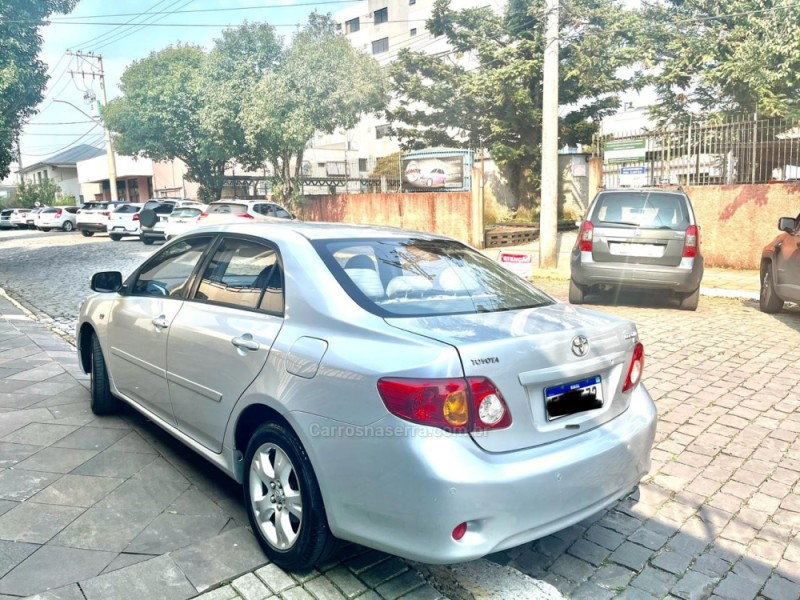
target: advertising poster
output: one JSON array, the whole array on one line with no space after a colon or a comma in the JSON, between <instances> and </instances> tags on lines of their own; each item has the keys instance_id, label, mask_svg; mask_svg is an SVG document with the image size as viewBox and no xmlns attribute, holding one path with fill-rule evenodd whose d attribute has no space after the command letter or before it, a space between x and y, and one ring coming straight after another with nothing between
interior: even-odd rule
<instances>
[{"instance_id":1,"label":"advertising poster","mask_svg":"<svg viewBox=\"0 0 800 600\"><path fill-rule=\"evenodd\" d=\"M402 162L403 189L410 191L453 189L461 189L464 185L464 156L460 154L456 156L442 157L426 157L404 158Z\"/></svg>"}]
</instances>

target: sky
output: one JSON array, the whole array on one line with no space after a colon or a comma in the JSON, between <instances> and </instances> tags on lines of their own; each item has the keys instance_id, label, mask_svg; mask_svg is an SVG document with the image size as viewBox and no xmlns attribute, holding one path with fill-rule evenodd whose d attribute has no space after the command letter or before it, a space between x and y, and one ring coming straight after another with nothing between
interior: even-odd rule
<instances>
[{"instance_id":1,"label":"sky","mask_svg":"<svg viewBox=\"0 0 800 600\"><path fill-rule=\"evenodd\" d=\"M40 59L47 64L51 78L38 114L26 125L21 136L22 164L28 166L71 146L83 143L102 145L102 130L80 111L96 116L93 106L83 98L89 92L100 98L99 80L70 74L68 70L88 70L86 64L80 69L78 60L64 54L68 51L96 52L102 55L108 100L119 95L118 82L126 67L133 61L178 42L194 43L210 49L225 27L238 25L245 21L264 21L274 24L279 35L290 36L314 9L324 12L334 12L353 4L353 0L116 0L81 0L70 15L53 15L51 24L41 29L44 42ZM75 105L53 102L57 99Z\"/></svg>"}]
</instances>

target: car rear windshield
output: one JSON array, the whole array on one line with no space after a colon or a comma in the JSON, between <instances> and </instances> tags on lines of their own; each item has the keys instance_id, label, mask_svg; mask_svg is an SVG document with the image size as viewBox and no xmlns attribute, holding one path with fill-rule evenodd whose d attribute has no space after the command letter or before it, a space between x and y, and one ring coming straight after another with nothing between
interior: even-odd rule
<instances>
[{"instance_id":1,"label":"car rear windshield","mask_svg":"<svg viewBox=\"0 0 800 600\"><path fill-rule=\"evenodd\" d=\"M203 212L197 208L188 208L178 208L174 210L171 214L172 217L185 218L197 217Z\"/></svg>"},{"instance_id":2,"label":"car rear windshield","mask_svg":"<svg viewBox=\"0 0 800 600\"><path fill-rule=\"evenodd\" d=\"M49 208L45 208L41 210L41 213L56 213L61 209L50 207Z\"/></svg>"},{"instance_id":3,"label":"car rear windshield","mask_svg":"<svg viewBox=\"0 0 800 600\"><path fill-rule=\"evenodd\" d=\"M124 213L122 214L138 213L142 206L138 205L124 204L116 207L114 210L115 213Z\"/></svg>"},{"instance_id":4,"label":"car rear windshield","mask_svg":"<svg viewBox=\"0 0 800 600\"><path fill-rule=\"evenodd\" d=\"M107 209L109 202L91 202L89 203L85 203L81 208L82 211Z\"/></svg>"},{"instance_id":5,"label":"car rear windshield","mask_svg":"<svg viewBox=\"0 0 800 600\"><path fill-rule=\"evenodd\" d=\"M402 239L391 238L367 240L323 240L314 242L317 251L342 286L355 301L368 310L382 316L431 316L505 311L543 306L553 303L552 299L527 281L512 274L481 254L453 240Z\"/></svg>"},{"instance_id":6,"label":"car rear windshield","mask_svg":"<svg viewBox=\"0 0 800 600\"><path fill-rule=\"evenodd\" d=\"M215 203L210 205L207 210L207 214L228 214L239 215L247 212L247 207L241 204L225 203Z\"/></svg>"},{"instance_id":7,"label":"car rear windshield","mask_svg":"<svg viewBox=\"0 0 800 600\"><path fill-rule=\"evenodd\" d=\"M689 219L688 207L684 196L675 193L640 191L632 192L606 192L599 195L592 221L596 224L624 225L643 228L664 229L684 229L690 224Z\"/></svg>"}]
</instances>

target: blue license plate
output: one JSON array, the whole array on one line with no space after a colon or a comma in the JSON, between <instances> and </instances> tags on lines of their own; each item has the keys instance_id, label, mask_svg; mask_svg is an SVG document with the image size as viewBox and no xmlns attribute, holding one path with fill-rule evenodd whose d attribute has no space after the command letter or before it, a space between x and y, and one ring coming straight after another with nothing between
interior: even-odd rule
<instances>
[{"instance_id":1,"label":"blue license plate","mask_svg":"<svg viewBox=\"0 0 800 600\"><path fill-rule=\"evenodd\" d=\"M545 399L546 411L548 420L552 420L582 412L603 407L603 398L601 377L598 375L580 380L545 388Z\"/></svg>"}]
</instances>

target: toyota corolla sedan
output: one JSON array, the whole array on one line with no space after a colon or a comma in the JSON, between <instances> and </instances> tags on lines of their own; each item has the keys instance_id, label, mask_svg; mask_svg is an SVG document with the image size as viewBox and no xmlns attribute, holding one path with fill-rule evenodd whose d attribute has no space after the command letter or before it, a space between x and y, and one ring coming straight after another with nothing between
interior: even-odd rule
<instances>
[{"instance_id":1,"label":"toyota corolla sedan","mask_svg":"<svg viewBox=\"0 0 800 600\"><path fill-rule=\"evenodd\" d=\"M269 559L287 569L304 569L322 560L341 538L419 561L439 564L465 561L533 540L579 522L631 492L648 470L656 423L656 409L641 380L645 353L634 323L557 301L462 243L435 235L386 228L288 222L204 226L167 243L124 280L118 271L94 274L93 293L82 305L77 333L80 365L91 377L91 407L96 414L110 414L125 401L241 483L252 528Z\"/></svg>"}]
</instances>

